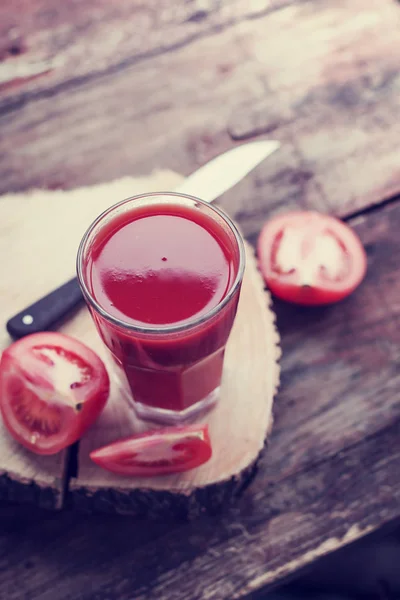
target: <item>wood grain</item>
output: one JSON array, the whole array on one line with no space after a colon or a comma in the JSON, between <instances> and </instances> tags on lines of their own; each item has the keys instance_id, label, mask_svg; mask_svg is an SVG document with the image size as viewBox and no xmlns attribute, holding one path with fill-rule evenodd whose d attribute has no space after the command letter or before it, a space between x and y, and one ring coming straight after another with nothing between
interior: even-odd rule
<instances>
[{"instance_id":1,"label":"wood grain","mask_svg":"<svg viewBox=\"0 0 400 600\"><path fill-rule=\"evenodd\" d=\"M177 475L158 477L128 478L105 472L88 458L91 451L113 441L147 430L149 425L139 421L131 408L124 399L118 379L114 379L109 400L99 420L81 440L78 458L78 477L71 480L70 487L72 504L78 508L150 516L165 519L175 515L181 518L196 516L202 512L215 512L227 506L248 483L272 425L272 403L278 385L279 373L277 362L279 355L278 336L274 323L275 318L269 307L269 296L264 290L263 282L256 265L252 249L247 247L246 268L236 320L226 350L221 395L216 407L199 421L208 423L213 450L212 458L200 468ZM65 328L68 333L72 327L76 335L97 350L109 364L109 372L113 373L113 365L89 321L90 317L85 310L85 322L77 328L73 323Z\"/></svg>"},{"instance_id":2,"label":"wood grain","mask_svg":"<svg viewBox=\"0 0 400 600\"><path fill-rule=\"evenodd\" d=\"M57 22L57 29L41 36L46 52L57 59L60 36L55 33L68 12L66 49L73 58L71 67L59 67L59 85L43 77L25 85L42 85L40 95L21 97L25 84L11 92L16 103L2 108L0 151L0 191L20 190L33 186L56 188L96 183L127 175L150 172L157 164L187 174L207 160L233 144L232 140L263 135L273 136L284 142L281 151L269 159L222 201L231 214L239 220L246 236L253 240L257 232L259 219L290 206L304 206L346 214L391 196L400 190L397 141L400 133L400 78L400 6L391 0L371 0L367 7L362 0L290 3L255 3L265 9L258 18L250 18L243 1L234 20L217 17L216 25L183 46L164 53L151 52L145 60L130 63L121 58L120 68L72 82L71 71L83 68L95 73L97 65L113 62L113 44L98 44L99 35L106 39L122 30L121 48L125 46L128 15L133 3L118 3L118 9L108 3L92 0L86 15L74 8L55 7L47 23ZM217 3L209 3L210 20L190 21L180 28L172 10L162 3L159 22L154 16L152 32L170 19L171 30L183 32L210 26ZM73 36L70 29L75 21L86 37ZM88 49L88 63L81 59L83 46ZM134 47L127 45L127 56L136 57ZM4 61L27 59L27 53ZM32 7L33 22L40 18ZM89 14L98 14L98 20L90 20Z\"/></svg>"},{"instance_id":3,"label":"wood grain","mask_svg":"<svg viewBox=\"0 0 400 600\"><path fill-rule=\"evenodd\" d=\"M268 13L288 4L293 0L269 0L251 3L245 0L232 0L228 3L215 0L191 0L183 3L166 0L125 0L112 5L104 0L88 0L83 11L79 0L72 0L66 5L56 6L49 0L16 0L12 6L3 3L0 7L0 59L4 60L0 71L0 85L2 89L0 107L7 109L21 102L47 95L50 89L56 94L62 88L84 83L154 57L186 46L195 40L212 34L243 20Z\"/></svg>"}]
</instances>

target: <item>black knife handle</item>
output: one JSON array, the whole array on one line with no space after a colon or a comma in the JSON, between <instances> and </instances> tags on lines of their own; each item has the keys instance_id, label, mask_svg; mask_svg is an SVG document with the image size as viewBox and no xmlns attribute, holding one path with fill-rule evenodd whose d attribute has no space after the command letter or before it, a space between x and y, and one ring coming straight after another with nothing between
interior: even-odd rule
<instances>
[{"instance_id":1,"label":"black knife handle","mask_svg":"<svg viewBox=\"0 0 400 600\"><path fill-rule=\"evenodd\" d=\"M29 334L52 329L57 323L61 321L75 308L83 301L83 296L77 278L76 277L64 284L8 320L6 327L8 332L13 339L18 339Z\"/></svg>"}]
</instances>

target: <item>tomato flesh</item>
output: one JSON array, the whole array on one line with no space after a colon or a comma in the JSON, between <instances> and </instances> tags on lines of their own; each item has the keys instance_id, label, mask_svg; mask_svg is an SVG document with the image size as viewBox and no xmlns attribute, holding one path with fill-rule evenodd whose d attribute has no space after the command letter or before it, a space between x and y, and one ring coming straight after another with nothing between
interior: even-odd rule
<instances>
[{"instance_id":1,"label":"tomato flesh","mask_svg":"<svg viewBox=\"0 0 400 600\"><path fill-rule=\"evenodd\" d=\"M39 454L53 454L77 441L98 416L104 407L109 394L109 378L103 362L92 350L77 340L59 333L48 332L29 335L14 343L3 352L0 363L0 410L4 423L11 434L16 440L29 449Z\"/></svg>"},{"instance_id":2,"label":"tomato flesh","mask_svg":"<svg viewBox=\"0 0 400 600\"><path fill-rule=\"evenodd\" d=\"M197 467L209 460L213 454L207 426L191 425L187 426L172 427L156 430L117 441L94 451L90 455L91 459L97 464L105 469L120 475L131 476L148 476L163 475L186 471Z\"/></svg>"},{"instance_id":3,"label":"tomato flesh","mask_svg":"<svg viewBox=\"0 0 400 600\"><path fill-rule=\"evenodd\" d=\"M365 251L356 233L342 221L330 216L311 211L289 213L275 217L265 224L259 237L257 250L260 270L271 292L278 297L287 301L307 305L320 305L332 303L341 300L355 290L365 276L367 263Z\"/></svg>"}]
</instances>

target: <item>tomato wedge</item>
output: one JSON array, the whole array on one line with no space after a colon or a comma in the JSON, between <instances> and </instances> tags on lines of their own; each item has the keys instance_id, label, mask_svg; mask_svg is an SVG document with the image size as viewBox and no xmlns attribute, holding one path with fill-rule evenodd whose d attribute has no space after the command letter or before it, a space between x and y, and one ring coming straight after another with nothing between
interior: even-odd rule
<instances>
[{"instance_id":1,"label":"tomato wedge","mask_svg":"<svg viewBox=\"0 0 400 600\"><path fill-rule=\"evenodd\" d=\"M6 427L15 439L33 452L40 454L53 454L77 441L98 416L106 403L109 393L109 377L103 362L92 350L77 340L55 332L31 334L14 343L3 352L0 363L0 410Z\"/></svg>"},{"instance_id":2,"label":"tomato wedge","mask_svg":"<svg viewBox=\"0 0 400 600\"><path fill-rule=\"evenodd\" d=\"M91 459L102 468L121 475L130 476L149 476L162 475L186 471L197 467L209 460L212 454L212 450L207 425L190 425L165 428L148 432L117 441L94 451L90 455Z\"/></svg>"},{"instance_id":3,"label":"tomato wedge","mask_svg":"<svg viewBox=\"0 0 400 600\"><path fill-rule=\"evenodd\" d=\"M321 305L328 304L341 300L355 290L365 276L367 264L366 254L360 240L354 231L342 221L330 216L311 211L293 212L275 217L265 224L258 239L258 254L259 266L267 285L273 294L286 301L306 305Z\"/></svg>"}]
</instances>

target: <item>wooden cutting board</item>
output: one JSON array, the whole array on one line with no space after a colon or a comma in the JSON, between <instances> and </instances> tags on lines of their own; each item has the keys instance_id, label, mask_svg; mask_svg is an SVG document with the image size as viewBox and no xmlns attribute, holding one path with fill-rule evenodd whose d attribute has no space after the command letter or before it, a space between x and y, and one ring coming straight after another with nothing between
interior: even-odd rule
<instances>
[{"instance_id":1,"label":"wooden cutting board","mask_svg":"<svg viewBox=\"0 0 400 600\"><path fill-rule=\"evenodd\" d=\"M102 510L141 515L145 513L156 516L167 513L181 517L217 509L243 489L254 473L256 463L272 424L272 405L279 378L279 348L274 316L251 248L246 245L247 263L237 317L227 347L222 386L221 398L216 408L202 418L208 422L213 446L213 458L198 469L177 475L148 478L127 478L116 476L101 469L90 460L89 453L92 449L149 427L138 420L121 392L111 364L84 305L60 330L85 342L101 355L109 368L112 381L110 397L103 414L81 440L76 454L76 448L51 457L39 457L20 447L0 423L0 497L31 502L52 508L58 508L66 502L82 510ZM1 265L0 289L1 297L0 315L2 324L12 315L74 275L76 250L82 234L95 216L108 206L128 196L143 192L174 189L181 179L178 174L161 170L148 177L124 179L102 185L68 191L37 191L27 194L3 196L0 200L0 252L5 259ZM5 348L11 341L2 327L0 348Z\"/></svg>"}]
</instances>

